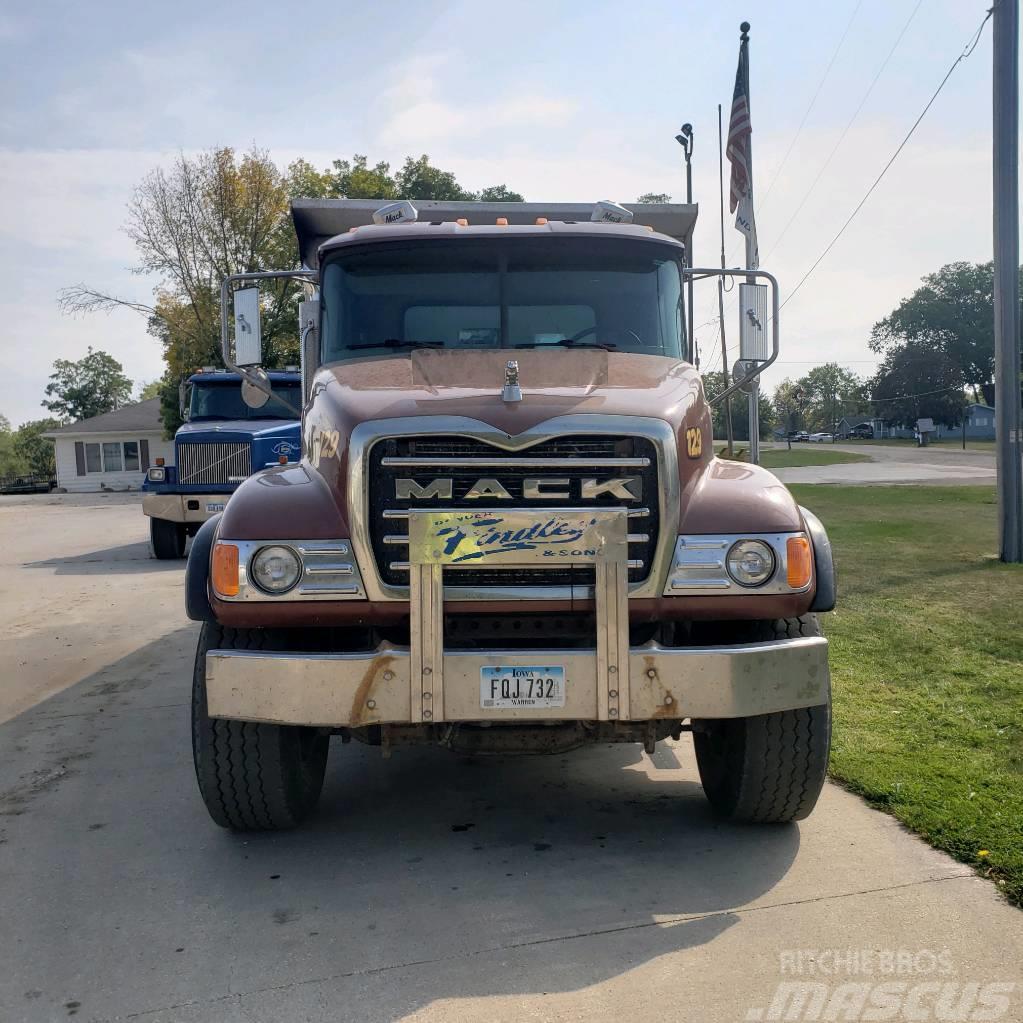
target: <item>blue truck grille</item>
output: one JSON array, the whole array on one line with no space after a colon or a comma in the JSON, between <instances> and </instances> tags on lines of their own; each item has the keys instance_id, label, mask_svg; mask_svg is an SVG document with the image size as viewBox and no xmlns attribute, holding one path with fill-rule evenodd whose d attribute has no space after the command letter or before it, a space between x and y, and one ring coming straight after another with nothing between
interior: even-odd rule
<instances>
[{"instance_id":1,"label":"blue truck grille","mask_svg":"<svg viewBox=\"0 0 1023 1023\"><path fill-rule=\"evenodd\" d=\"M209 484L236 485L251 474L250 444L243 442L190 442L177 445L178 473L178 483L185 485Z\"/></svg>"}]
</instances>

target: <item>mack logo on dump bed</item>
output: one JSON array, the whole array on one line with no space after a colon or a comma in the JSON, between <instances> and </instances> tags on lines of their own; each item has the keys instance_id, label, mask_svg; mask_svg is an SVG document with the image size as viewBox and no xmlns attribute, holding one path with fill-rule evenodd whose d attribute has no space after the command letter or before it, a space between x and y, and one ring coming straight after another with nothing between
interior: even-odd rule
<instances>
[{"instance_id":1,"label":"mack logo on dump bed","mask_svg":"<svg viewBox=\"0 0 1023 1023\"><path fill-rule=\"evenodd\" d=\"M456 494L454 478L438 478L422 483L414 479L400 478L395 480L395 497L404 500L458 499L476 500L480 499L511 500L516 497L528 500L573 500L594 501L606 494L624 501L638 501L642 499L642 477L624 477L603 479L589 478L574 480L567 477L523 478L506 485L496 478L480 478L462 492Z\"/></svg>"}]
</instances>

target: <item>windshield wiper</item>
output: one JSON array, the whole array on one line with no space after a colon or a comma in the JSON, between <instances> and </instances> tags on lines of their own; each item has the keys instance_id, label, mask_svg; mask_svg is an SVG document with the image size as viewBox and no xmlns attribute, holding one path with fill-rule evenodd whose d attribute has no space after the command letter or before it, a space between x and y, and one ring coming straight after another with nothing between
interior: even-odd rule
<instances>
[{"instance_id":1,"label":"windshield wiper","mask_svg":"<svg viewBox=\"0 0 1023 1023\"><path fill-rule=\"evenodd\" d=\"M382 347L389 348L409 347L414 348L440 348L444 347L444 343L439 341L415 341L396 339L392 338L374 342L347 346L349 351L362 350Z\"/></svg>"},{"instance_id":2,"label":"windshield wiper","mask_svg":"<svg viewBox=\"0 0 1023 1023\"><path fill-rule=\"evenodd\" d=\"M617 350L617 346L610 343L603 343L583 341L575 341L569 338L552 342L532 343L520 344L513 346L517 349L534 349L559 346L597 349L610 352Z\"/></svg>"}]
</instances>

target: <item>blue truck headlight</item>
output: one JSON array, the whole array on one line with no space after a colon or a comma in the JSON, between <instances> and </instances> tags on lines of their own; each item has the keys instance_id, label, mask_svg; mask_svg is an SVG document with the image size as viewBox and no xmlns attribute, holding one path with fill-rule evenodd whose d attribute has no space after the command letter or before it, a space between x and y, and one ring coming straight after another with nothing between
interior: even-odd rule
<instances>
[{"instance_id":1,"label":"blue truck headlight","mask_svg":"<svg viewBox=\"0 0 1023 1023\"><path fill-rule=\"evenodd\" d=\"M302 576L303 566L299 556L289 547L278 545L271 545L260 549L252 559L249 572L254 583L265 592L272 594L282 594L292 589Z\"/></svg>"},{"instance_id":2,"label":"blue truck headlight","mask_svg":"<svg viewBox=\"0 0 1023 1023\"><path fill-rule=\"evenodd\" d=\"M164 482L166 478L166 467L151 467L148 471L148 477L151 482Z\"/></svg>"}]
</instances>

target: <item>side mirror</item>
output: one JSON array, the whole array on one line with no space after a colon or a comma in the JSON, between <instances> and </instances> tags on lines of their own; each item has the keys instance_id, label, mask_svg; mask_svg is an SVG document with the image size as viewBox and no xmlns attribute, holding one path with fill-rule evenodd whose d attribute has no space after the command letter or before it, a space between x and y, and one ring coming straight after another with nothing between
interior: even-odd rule
<instances>
[{"instance_id":1,"label":"side mirror","mask_svg":"<svg viewBox=\"0 0 1023 1023\"><path fill-rule=\"evenodd\" d=\"M766 285L740 283L739 290L740 329L740 360L750 362L762 362L770 359L772 346L770 329L771 317L771 289Z\"/></svg>"},{"instance_id":2,"label":"side mirror","mask_svg":"<svg viewBox=\"0 0 1023 1023\"><path fill-rule=\"evenodd\" d=\"M190 415L190 389L187 381L183 380L179 384L179 413L182 420L187 421Z\"/></svg>"},{"instance_id":3,"label":"side mirror","mask_svg":"<svg viewBox=\"0 0 1023 1023\"><path fill-rule=\"evenodd\" d=\"M234 296L235 341L235 362L239 367L256 366L262 364L259 291L258 287L236 290Z\"/></svg>"}]
</instances>

